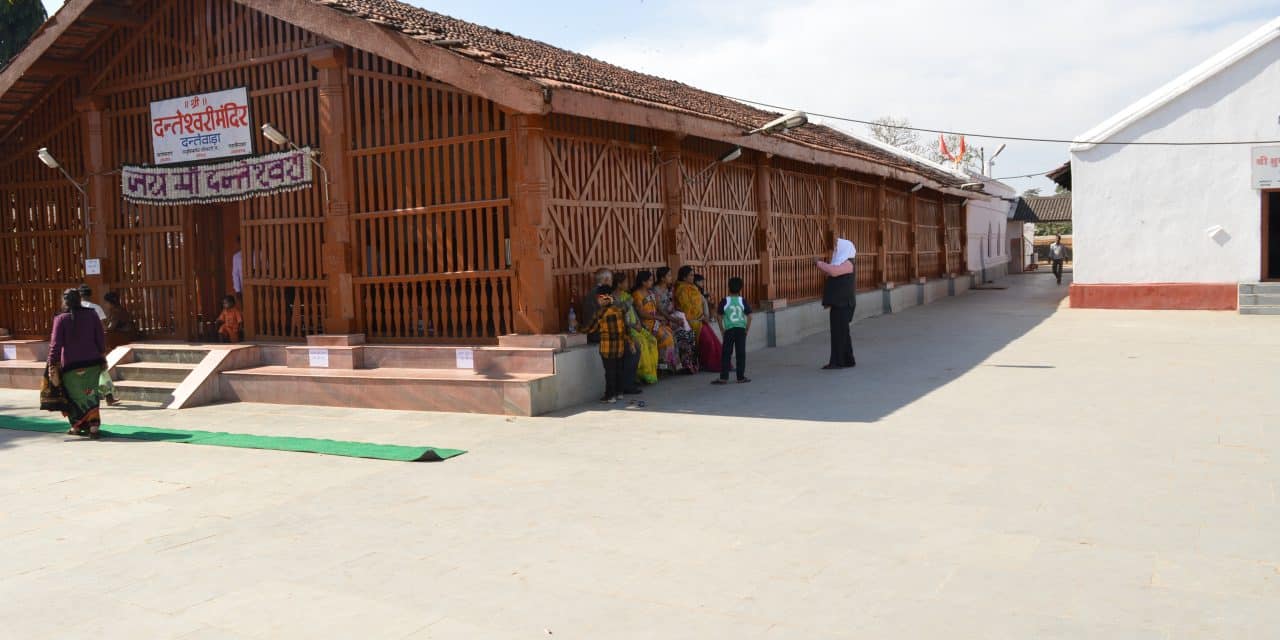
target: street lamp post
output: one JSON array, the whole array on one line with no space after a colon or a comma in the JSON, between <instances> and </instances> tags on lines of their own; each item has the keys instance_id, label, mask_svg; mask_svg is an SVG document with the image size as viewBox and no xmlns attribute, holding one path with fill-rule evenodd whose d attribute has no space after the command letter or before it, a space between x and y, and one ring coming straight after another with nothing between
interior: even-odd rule
<instances>
[{"instance_id":1,"label":"street lamp post","mask_svg":"<svg viewBox=\"0 0 1280 640\"><path fill-rule=\"evenodd\" d=\"M295 150L301 150L288 137L269 123L265 123L261 127L262 134L273 143L282 146L287 146ZM329 195L329 179L326 168L316 160L320 152L313 150L308 150L308 160L322 173L322 195L327 213L330 204Z\"/></svg>"},{"instance_id":2,"label":"street lamp post","mask_svg":"<svg viewBox=\"0 0 1280 640\"><path fill-rule=\"evenodd\" d=\"M86 261L90 259L90 225L91 225L88 202L88 197L86 188L72 177L45 146L37 150L38 159L48 167L59 170L62 174L79 192L82 198L82 217L85 236L84 255Z\"/></svg>"}]
</instances>

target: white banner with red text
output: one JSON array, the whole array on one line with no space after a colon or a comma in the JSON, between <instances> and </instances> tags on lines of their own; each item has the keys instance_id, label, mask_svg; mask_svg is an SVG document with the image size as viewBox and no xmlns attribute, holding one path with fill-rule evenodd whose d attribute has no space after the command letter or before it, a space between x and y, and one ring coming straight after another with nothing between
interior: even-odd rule
<instances>
[{"instance_id":1,"label":"white banner with red text","mask_svg":"<svg viewBox=\"0 0 1280 640\"><path fill-rule=\"evenodd\" d=\"M122 191L125 201L141 204L170 205L234 201L259 196L307 188L312 185L311 148L304 148L225 162L177 167L141 166L126 165L122 167Z\"/></svg>"}]
</instances>

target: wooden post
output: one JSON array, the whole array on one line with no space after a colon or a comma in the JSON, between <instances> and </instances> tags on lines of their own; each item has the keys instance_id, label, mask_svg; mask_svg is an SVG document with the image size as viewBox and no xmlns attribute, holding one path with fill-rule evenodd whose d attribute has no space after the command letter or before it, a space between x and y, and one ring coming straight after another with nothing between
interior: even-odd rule
<instances>
[{"instance_id":1,"label":"wooden post","mask_svg":"<svg viewBox=\"0 0 1280 640\"><path fill-rule=\"evenodd\" d=\"M761 303L776 299L776 289L772 269L774 242L774 232L771 222L771 181L773 173L769 154L760 154L757 158L756 185L757 209L757 249L759 257L759 275L758 296Z\"/></svg>"},{"instance_id":2,"label":"wooden post","mask_svg":"<svg viewBox=\"0 0 1280 640\"><path fill-rule=\"evenodd\" d=\"M838 210L837 201L838 197L837 170L832 166L826 170L826 176L824 194L828 246L833 247L839 236L838 221Z\"/></svg>"},{"instance_id":3,"label":"wooden post","mask_svg":"<svg viewBox=\"0 0 1280 640\"><path fill-rule=\"evenodd\" d=\"M544 115L515 114L512 118L513 135L509 160L512 189L511 258L516 281L512 292L517 332L527 334L555 334L561 331L560 313L555 297L552 269L556 246L555 232L549 219L550 181L549 154L545 144L547 119Z\"/></svg>"},{"instance_id":4,"label":"wooden post","mask_svg":"<svg viewBox=\"0 0 1280 640\"><path fill-rule=\"evenodd\" d=\"M691 259L692 249L688 232L684 227L683 210L683 193L684 181L681 157L681 142L683 135L672 133L665 133L662 139L660 149L661 176L663 191L664 213L663 237L664 245L668 250L667 265L674 270L678 270Z\"/></svg>"},{"instance_id":5,"label":"wooden post","mask_svg":"<svg viewBox=\"0 0 1280 640\"><path fill-rule=\"evenodd\" d=\"M879 223L879 252L880 283L882 287L889 282L888 261L889 246L887 224L887 206L886 179L882 177L879 181L877 192L877 212Z\"/></svg>"},{"instance_id":6,"label":"wooden post","mask_svg":"<svg viewBox=\"0 0 1280 640\"><path fill-rule=\"evenodd\" d=\"M319 70L318 108L319 118L321 162L327 174L328 186L321 185L322 194L326 193L323 254L323 268L327 281L327 303L324 324L326 334L347 334L354 330L355 308L352 278L353 258L351 247L351 203L353 190L348 165L348 143L346 105L347 84L346 79L346 49L339 47L330 47L310 53L308 62ZM324 180L326 176L321 174L317 179Z\"/></svg>"},{"instance_id":7,"label":"wooden post","mask_svg":"<svg viewBox=\"0 0 1280 640\"><path fill-rule=\"evenodd\" d=\"M950 225L947 213L948 208L945 200L940 203L939 208L942 220L940 226L941 230L942 266L942 277L948 277L951 273L951 269L949 245L949 239Z\"/></svg>"},{"instance_id":8,"label":"wooden post","mask_svg":"<svg viewBox=\"0 0 1280 640\"><path fill-rule=\"evenodd\" d=\"M910 230L911 262L912 264L912 281L918 281L920 274L919 257L918 234L917 199L916 194L912 193L909 196Z\"/></svg>"},{"instance_id":9,"label":"wooden post","mask_svg":"<svg viewBox=\"0 0 1280 640\"><path fill-rule=\"evenodd\" d=\"M88 177L85 185L87 210L84 214L89 226L90 245L85 248L86 258L98 258L101 263L101 274L96 276L86 276L85 281L94 291L94 295L100 299L106 292L112 273L108 248L107 219L111 210L111 176L103 175L106 170L103 118L104 100L99 97L86 97L76 100L75 106L81 121L84 171Z\"/></svg>"}]
</instances>

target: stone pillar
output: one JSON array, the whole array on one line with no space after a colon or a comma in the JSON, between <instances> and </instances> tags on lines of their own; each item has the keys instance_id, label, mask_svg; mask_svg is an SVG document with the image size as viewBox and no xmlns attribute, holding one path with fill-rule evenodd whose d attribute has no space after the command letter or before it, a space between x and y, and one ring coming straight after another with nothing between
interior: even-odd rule
<instances>
[{"instance_id":1,"label":"stone pillar","mask_svg":"<svg viewBox=\"0 0 1280 640\"><path fill-rule=\"evenodd\" d=\"M107 169L105 161L105 144L103 124L103 111L106 103L101 97L92 96L76 99L75 106L80 118L82 133L83 165L87 177L86 191L87 209L85 215L89 225L89 244L86 248L86 258L99 258L101 265L101 274L96 276L86 276L85 281L94 291L95 297L99 299L105 292L112 275L108 246L107 223L111 210L112 176L104 175Z\"/></svg>"},{"instance_id":2,"label":"stone pillar","mask_svg":"<svg viewBox=\"0 0 1280 640\"><path fill-rule=\"evenodd\" d=\"M562 315L556 301L552 269L556 248L556 235L550 219L550 181L549 154L545 144L547 118L541 115L517 114L512 117L513 133L509 161L512 190L512 216L510 232L511 267L514 274L513 299L516 332L523 334L560 334Z\"/></svg>"},{"instance_id":3,"label":"stone pillar","mask_svg":"<svg viewBox=\"0 0 1280 640\"><path fill-rule=\"evenodd\" d=\"M663 241L667 249L666 264L675 271L687 263L692 253L691 240L683 221L683 194L684 180L681 157L681 141L684 136L674 133L665 133L662 139L659 155L663 193L664 210Z\"/></svg>"},{"instance_id":4,"label":"stone pillar","mask_svg":"<svg viewBox=\"0 0 1280 640\"><path fill-rule=\"evenodd\" d=\"M776 299L776 287L773 279L772 266L772 257L776 247L776 233L771 222L771 182L773 171L771 164L771 156L767 154L760 154L757 159L756 186L757 209L758 215L756 234L759 259L759 275L758 296L762 304Z\"/></svg>"},{"instance_id":5,"label":"stone pillar","mask_svg":"<svg viewBox=\"0 0 1280 640\"><path fill-rule=\"evenodd\" d=\"M353 190L347 162L348 139L346 114L347 102L346 49L339 47L330 47L310 53L308 62L319 70L318 110L320 137L320 162L327 173L328 185L320 185L325 202L324 244L322 249L323 267L327 282L327 302L325 314L325 332L331 334L349 334L354 330L355 318L354 292L352 283L353 257L351 246L351 202ZM326 175L318 175L317 180L324 180Z\"/></svg>"}]
</instances>

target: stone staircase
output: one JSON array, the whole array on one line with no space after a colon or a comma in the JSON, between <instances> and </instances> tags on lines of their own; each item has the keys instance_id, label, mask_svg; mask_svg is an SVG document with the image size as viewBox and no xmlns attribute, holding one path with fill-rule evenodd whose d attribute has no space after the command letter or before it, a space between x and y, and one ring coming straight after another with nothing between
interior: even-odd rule
<instances>
[{"instance_id":1,"label":"stone staircase","mask_svg":"<svg viewBox=\"0 0 1280 640\"><path fill-rule=\"evenodd\" d=\"M131 362L118 364L111 369L117 399L128 402L136 402L167 406L174 401L174 392L192 373L210 351L206 349L168 346L151 346L135 344L131 347Z\"/></svg>"},{"instance_id":2,"label":"stone staircase","mask_svg":"<svg viewBox=\"0 0 1280 640\"><path fill-rule=\"evenodd\" d=\"M1238 308L1241 315L1280 315L1280 282L1275 283L1240 283L1239 288Z\"/></svg>"}]
</instances>

